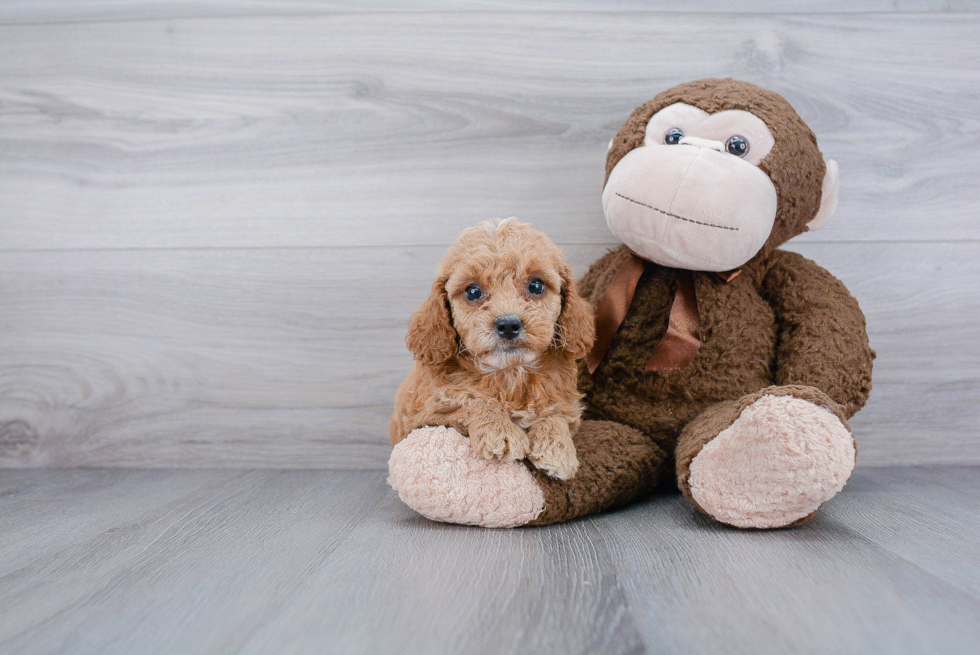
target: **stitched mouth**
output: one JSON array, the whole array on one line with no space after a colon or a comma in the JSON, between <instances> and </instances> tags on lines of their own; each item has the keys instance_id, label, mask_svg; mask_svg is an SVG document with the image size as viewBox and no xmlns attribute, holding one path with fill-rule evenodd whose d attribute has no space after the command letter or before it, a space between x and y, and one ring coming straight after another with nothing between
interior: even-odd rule
<instances>
[{"instance_id":1,"label":"stitched mouth","mask_svg":"<svg viewBox=\"0 0 980 655\"><path fill-rule=\"evenodd\" d=\"M740 228L713 224L692 219L675 214L638 201L628 197L616 191L615 195L627 201L641 206L660 213L666 216L683 221L703 226L733 231L739 231Z\"/></svg>"}]
</instances>

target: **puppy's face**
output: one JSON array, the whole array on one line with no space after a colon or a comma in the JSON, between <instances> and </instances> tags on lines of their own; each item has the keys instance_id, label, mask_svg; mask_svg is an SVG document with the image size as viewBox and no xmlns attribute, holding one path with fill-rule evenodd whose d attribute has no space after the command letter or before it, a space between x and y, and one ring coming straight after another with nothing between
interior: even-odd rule
<instances>
[{"instance_id":1,"label":"puppy's face","mask_svg":"<svg viewBox=\"0 0 980 655\"><path fill-rule=\"evenodd\" d=\"M462 236L451 265L446 287L454 327L460 339L462 354L470 357L483 368L492 369L535 364L555 339L557 324L562 311L562 262L557 248L541 234L521 224L505 223L501 225L485 224Z\"/></svg>"},{"instance_id":2,"label":"puppy's face","mask_svg":"<svg viewBox=\"0 0 980 655\"><path fill-rule=\"evenodd\" d=\"M492 219L464 231L442 261L428 298L410 320L406 343L417 360L428 365L441 365L457 357L470 359L486 371L516 366L534 365L548 349L572 359L584 358L594 341L594 326L591 308L577 293L571 268L564 262L560 251L545 235L511 219Z\"/></svg>"}]
</instances>

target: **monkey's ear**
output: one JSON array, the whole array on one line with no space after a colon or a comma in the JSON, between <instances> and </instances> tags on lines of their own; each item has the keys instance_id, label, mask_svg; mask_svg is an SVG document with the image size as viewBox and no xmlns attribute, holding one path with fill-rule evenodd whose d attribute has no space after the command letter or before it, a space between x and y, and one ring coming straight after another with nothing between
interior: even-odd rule
<instances>
[{"instance_id":1,"label":"monkey's ear","mask_svg":"<svg viewBox=\"0 0 980 655\"><path fill-rule=\"evenodd\" d=\"M816 230L825 225L832 217L836 210L838 201L839 177L839 169L835 160L829 159L826 162L826 170L823 182L821 204L816 216L807 225L808 231Z\"/></svg>"},{"instance_id":2,"label":"monkey's ear","mask_svg":"<svg viewBox=\"0 0 980 655\"><path fill-rule=\"evenodd\" d=\"M406 344L416 360L429 365L441 365L453 358L457 351L457 334L451 323L448 300L445 289L446 279L441 277L433 283L429 296L419 309L410 318L408 332L406 336Z\"/></svg>"},{"instance_id":3,"label":"monkey's ear","mask_svg":"<svg viewBox=\"0 0 980 655\"><path fill-rule=\"evenodd\" d=\"M559 329L556 334L555 346L566 353L574 360L580 359L586 356L591 349L595 338L595 328L593 312L591 306L578 294L572 270L567 264L563 264L560 268L563 283L562 294L562 310L558 322Z\"/></svg>"}]
</instances>

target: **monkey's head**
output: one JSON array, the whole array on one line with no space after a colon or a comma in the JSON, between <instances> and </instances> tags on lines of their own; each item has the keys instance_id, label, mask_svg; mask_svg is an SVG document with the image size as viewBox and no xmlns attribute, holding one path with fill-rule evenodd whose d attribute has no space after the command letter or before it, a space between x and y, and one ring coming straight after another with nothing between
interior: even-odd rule
<instances>
[{"instance_id":1,"label":"monkey's head","mask_svg":"<svg viewBox=\"0 0 980 655\"><path fill-rule=\"evenodd\" d=\"M729 79L706 79L678 85L637 108L612 140L607 158L603 206L609 229L639 256L669 267L719 272L738 268L759 253L767 253L794 236L823 225L830 219L837 205L838 169L833 159L825 162L812 132L784 98L752 84Z\"/></svg>"}]
</instances>

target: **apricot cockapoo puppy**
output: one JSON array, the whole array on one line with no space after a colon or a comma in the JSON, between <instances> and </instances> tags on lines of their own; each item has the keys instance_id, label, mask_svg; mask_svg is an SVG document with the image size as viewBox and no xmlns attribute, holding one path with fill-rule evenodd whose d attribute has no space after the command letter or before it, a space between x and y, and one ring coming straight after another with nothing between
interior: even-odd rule
<instances>
[{"instance_id":1,"label":"apricot cockapoo puppy","mask_svg":"<svg viewBox=\"0 0 980 655\"><path fill-rule=\"evenodd\" d=\"M426 426L445 426L469 437L469 447L485 459L514 460L525 459L554 478L567 479L579 468L572 436L580 424L582 395L577 390L577 360L584 357L594 341L594 323L591 308L577 293L571 268L564 261L560 250L544 234L513 219L492 219L464 231L442 260L429 297L410 320L406 342L416 361L412 372L398 390L390 428L393 446L407 437L412 430Z\"/></svg>"}]
</instances>

